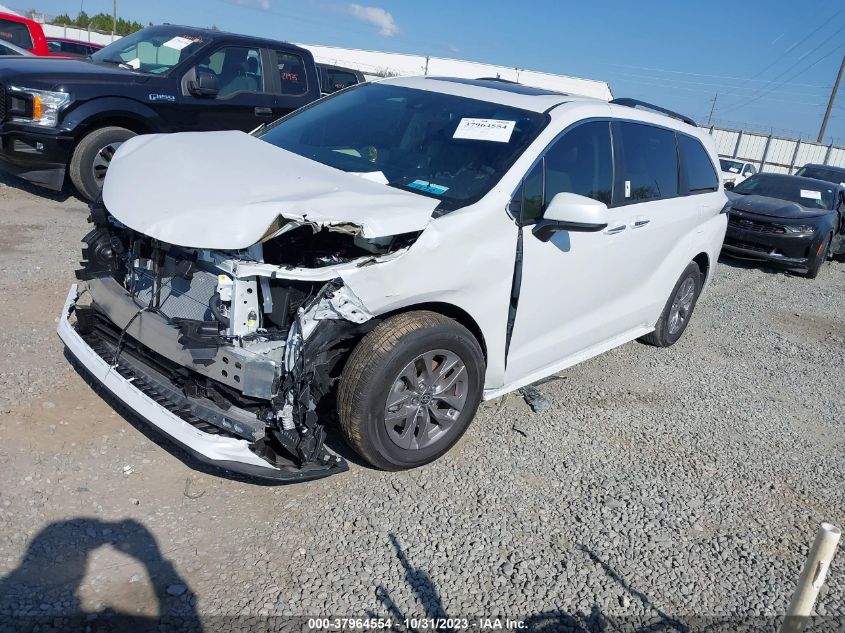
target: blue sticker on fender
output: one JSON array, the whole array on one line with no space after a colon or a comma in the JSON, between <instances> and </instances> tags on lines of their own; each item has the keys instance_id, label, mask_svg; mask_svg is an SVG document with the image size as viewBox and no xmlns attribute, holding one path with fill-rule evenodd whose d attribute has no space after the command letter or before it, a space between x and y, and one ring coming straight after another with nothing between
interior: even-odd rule
<instances>
[{"instance_id":1,"label":"blue sticker on fender","mask_svg":"<svg viewBox=\"0 0 845 633\"><path fill-rule=\"evenodd\" d=\"M408 186L429 193L440 195L446 192L450 188L420 180L416 180L406 185Z\"/></svg>"}]
</instances>

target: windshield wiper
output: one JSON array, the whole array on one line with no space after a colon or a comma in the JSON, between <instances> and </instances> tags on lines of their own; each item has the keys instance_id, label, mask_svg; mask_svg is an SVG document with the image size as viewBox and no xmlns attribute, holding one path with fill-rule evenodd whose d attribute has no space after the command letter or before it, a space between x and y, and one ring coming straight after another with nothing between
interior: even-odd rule
<instances>
[{"instance_id":1,"label":"windshield wiper","mask_svg":"<svg viewBox=\"0 0 845 633\"><path fill-rule=\"evenodd\" d=\"M119 60L107 58L98 60L93 60L93 57L89 56L92 61L100 61L98 62L113 64L125 69L132 70L137 70L125 62L123 60Z\"/></svg>"}]
</instances>

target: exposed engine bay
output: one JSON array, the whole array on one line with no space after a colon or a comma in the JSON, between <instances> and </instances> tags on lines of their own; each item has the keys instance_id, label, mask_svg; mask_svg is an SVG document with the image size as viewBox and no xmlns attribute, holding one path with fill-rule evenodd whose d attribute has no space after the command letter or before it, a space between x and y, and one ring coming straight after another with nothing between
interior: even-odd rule
<instances>
[{"instance_id":1,"label":"exposed engine bay","mask_svg":"<svg viewBox=\"0 0 845 633\"><path fill-rule=\"evenodd\" d=\"M366 239L352 225L320 226L290 220L272 229L261 242L241 251L224 251L174 246L136 232L112 217L101 203L92 205L89 221L95 226L84 239L82 267L76 275L86 286L75 306L77 332L113 369L162 406L203 432L245 439L251 451L274 467L273 479L310 480L347 469L345 461L325 447L326 432L319 420L330 415L329 398L350 349L379 322L338 277L322 275L320 281L284 279L286 268L321 268L341 264L370 265L411 245L419 233Z\"/></svg>"}]
</instances>

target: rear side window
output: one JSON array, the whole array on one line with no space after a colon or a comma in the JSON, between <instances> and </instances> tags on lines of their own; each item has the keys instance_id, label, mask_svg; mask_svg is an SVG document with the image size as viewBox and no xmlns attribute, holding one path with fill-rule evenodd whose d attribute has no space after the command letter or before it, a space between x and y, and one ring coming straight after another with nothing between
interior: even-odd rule
<instances>
[{"instance_id":1,"label":"rear side window","mask_svg":"<svg viewBox=\"0 0 845 633\"><path fill-rule=\"evenodd\" d=\"M621 204L674 197L678 195L678 168L677 153L674 131L654 126L628 122L614 122L614 138L617 144L617 201Z\"/></svg>"},{"instance_id":2,"label":"rear side window","mask_svg":"<svg viewBox=\"0 0 845 633\"><path fill-rule=\"evenodd\" d=\"M25 49L33 49L33 43L28 29L25 24L3 19L0 19L0 39L5 40L15 45Z\"/></svg>"},{"instance_id":3,"label":"rear side window","mask_svg":"<svg viewBox=\"0 0 845 633\"><path fill-rule=\"evenodd\" d=\"M354 85L358 83L357 78L353 73L342 71L327 69L327 84L325 87L326 92L335 92L344 88Z\"/></svg>"},{"instance_id":4,"label":"rear side window","mask_svg":"<svg viewBox=\"0 0 845 633\"><path fill-rule=\"evenodd\" d=\"M678 134L678 146L681 158L682 172L687 188L690 194L718 191L718 177L706 150L698 139L682 134Z\"/></svg>"},{"instance_id":5,"label":"rear side window","mask_svg":"<svg viewBox=\"0 0 845 633\"><path fill-rule=\"evenodd\" d=\"M280 94L292 96L301 95L307 92L308 87L305 66L302 58L298 55L283 51L275 51L280 82Z\"/></svg>"},{"instance_id":6,"label":"rear side window","mask_svg":"<svg viewBox=\"0 0 845 633\"><path fill-rule=\"evenodd\" d=\"M89 47L84 45L71 42L60 42L60 52L67 55L86 57L90 52Z\"/></svg>"}]
</instances>

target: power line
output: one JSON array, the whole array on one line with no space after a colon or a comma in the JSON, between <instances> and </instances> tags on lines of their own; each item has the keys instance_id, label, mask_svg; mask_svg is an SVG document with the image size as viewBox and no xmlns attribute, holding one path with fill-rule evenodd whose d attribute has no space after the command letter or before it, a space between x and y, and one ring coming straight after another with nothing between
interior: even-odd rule
<instances>
[{"instance_id":1,"label":"power line","mask_svg":"<svg viewBox=\"0 0 845 633\"><path fill-rule=\"evenodd\" d=\"M751 77L753 79L759 77L769 69L775 65L793 50L805 42L811 37L821 30L833 20L845 11L845 6L834 13L831 17L824 21L815 29L808 34L797 43L789 47L781 54L760 71Z\"/></svg>"},{"instance_id":2,"label":"power line","mask_svg":"<svg viewBox=\"0 0 845 633\"><path fill-rule=\"evenodd\" d=\"M633 73L624 73L623 77L633 77L670 82L673 84L680 83L688 85L705 86L712 88L737 90L756 91L760 88L712 82L705 82L689 81L678 79ZM820 89L818 95L796 88L804 96L817 96L821 97L827 94L829 90L829 86L825 86ZM730 94L743 97L748 97L753 95L734 92L722 92L726 95ZM618 74L615 71L610 71L610 75ZM706 91L712 93L711 88ZM797 84L792 85L797 86Z\"/></svg>"},{"instance_id":3,"label":"power line","mask_svg":"<svg viewBox=\"0 0 845 633\"><path fill-rule=\"evenodd\" d=\"M781 85L787 83L792 79L808 71L822 61L834 54L837 54L845 45L839 45L806 67L789 77L779 84L773 85L770 89L760 92L758 96L754 97L743 103L737 104L727 109L722 112L730 112L740 108L745 107L771 93ZM834 33L835 36L841 35L838 33Z\"/></svg>"},{"instance_id":4,"label":"power line","mask_svg":"<svg viewBox=\"0 0 845 633\"><path fill-rule=\"evenodd\" d=\"M687 87L652 83L623 77L613 81L614 84L621 83L629 83L638 86L647 86L665 89L677 90L702 94L712 94L712 90L701 88L693 88ZM824 106L823 97L819 96L819 102L796 101L779 98L774 98L760 97L765 101L775 101L781 104L804 106L816 106L820 107ZM720 92L720 95L730 95L744 97L750 96L726 92Z\"/></svg>"},{"instance_id":5,"label":"power line","mask_svg":"<svg viewBox=\"0 0 845 633\"><path fill-rule=\"evenodd\" d=\"M745 82L753 81L763 83L767 83L771 80L763 79L758 79L742 77L702 73L698 73L655 67L621 64L605 62L596 62L602 65L633 69L684 75L696 77L706 77L733 80ZM795 83L794 86L799 86L815 88L827 88L827 86L822 84L815 84Z\"/></svg>"}]
</instances>

